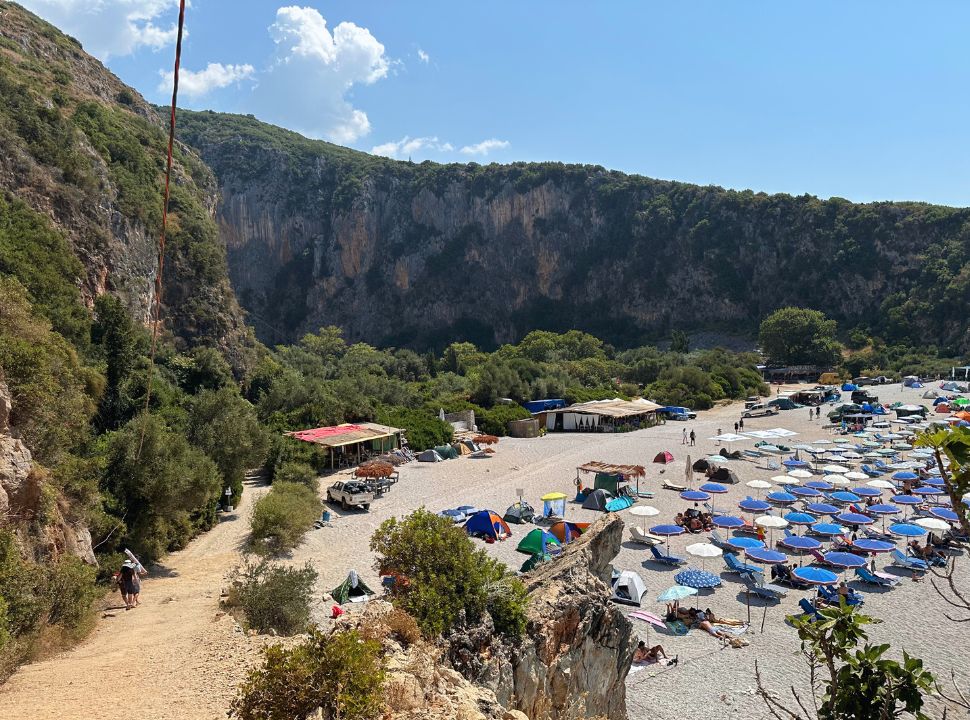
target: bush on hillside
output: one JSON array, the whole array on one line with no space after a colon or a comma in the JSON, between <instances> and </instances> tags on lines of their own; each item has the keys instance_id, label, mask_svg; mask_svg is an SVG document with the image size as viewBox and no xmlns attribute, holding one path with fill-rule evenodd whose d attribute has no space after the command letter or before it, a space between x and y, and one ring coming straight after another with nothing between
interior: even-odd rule
<instances>
[{"instance_id":1,"label":"bush on hillside","mask_svg":"<svg viewBox=\"0 0 970 720\"><path fill-rule=\"evenodd\" d=\"M307 463L295 461L289 461L282 464L274 475L274 482L278 482L291 483L308 487L316 494L319 490L319 482L317 474L313 467Z\"/></svg>"},{"instance_id":2,"label":"bush on hillside","mask_svg":"<svg viewBox=\"0 0 970 720\"><path fill-rule=\"evenodd\" d=\"M345 720L368 720L378 717L383 707L384 661L380 654L381 646L378 641L364 638L355 630L346 630L326 635L314 629L308 641L288 650L278 645L264 649L262 666L252 670L232 705L230 715L242 720L293 719L311 717L322 707L323 717Z\"/></svg>"},{"instance_id":3,"label":"bush on hillside","mask_svg":"<svg viewBox=\"0 0 970 720\"><path fill-rule=\"evenodd\" d=\"M321 512L321 504L318 495L305 486L292 483L276 482L268 493L257 501L253 509L251 524L251 539L254 550L261 553L277 554L288 551L298 545L304 533L311 528Z\"/></svg>"},{"instance_id":4,"label":"bush on hillside","mask_svg":"<svg viewBox=\"0 0 970 720\"><path fill-rule=\"evenodd\" d=\"M503 436L508 436L508 425L509 421L531 418L531 413L520 405L500 404L481 412L481 416L476 412L476 423L480 431L490 435Z\"/></svg>"},{"instance_id":5,"label":"bush on hillside","mask_svg":"<svg viewBox=\"0 0 970 720\"><path fill-rule=\"evenodd\" d=\"M511 636L520 635L525 626L525 591L520 580L510 575L505 567L481 550L477 550L465 532L450 521L421 508L403 519L392 518L382 523L371 538L370 547L378 555L375 566L380 574L395 574L403 579L391 587L392 603L413 616L426 636L433 637L451 630L462 611L472 622L489 612L498 631Z\"/></svg>"},{"instance_id":6,"label":"bush on hillside","mask_svg":"<svg viewBox=\"0 0 970 720\"><path fill-rule=\"evenodd\" d=\"M293 635L304 631L310 622L310 604L317 573L308 563L301 569L270 565L265 560L255 564L249 564L235 574L228 596L227 605L241 609L245 615L247 625L261 633L273 632L283 635Z\"/></svg>"},{"instance_id":7,"label":"bush on hillside","mask_svg":"<svg viewBox=\"0 0 970 720\"><path fill-rule=\"evenodd\" d=\"M378 422L387 425L405 429L408 442L412 450L419 451L451 442L453 437L453 427L448 423L443 421L438 417L426 410L396 407L386 409L378 413Z\"/></svg>"}]
</instances>

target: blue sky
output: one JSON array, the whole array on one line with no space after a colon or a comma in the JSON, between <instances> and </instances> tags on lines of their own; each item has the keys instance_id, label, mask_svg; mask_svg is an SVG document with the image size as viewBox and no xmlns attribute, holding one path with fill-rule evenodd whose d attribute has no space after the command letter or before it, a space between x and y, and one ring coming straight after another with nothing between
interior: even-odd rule
<instances>
[{"instance_id":1,"label":"blue sky","mask_svg":"<svg viewBox=\"0 0 970 720\"><path fill-rule=\"evenodd\" d=\"M823 1L787 2L711 0L694 2L531 0L481 2L372 0L294 5L254 0L193 0L187 12L188 37L183 52L182 106L248 113L317 137L392 156L451 161L555 160L596 164L655 177L766 191L844 197L859 201L894 199L970 205L970 49L970 2ZM25 5L75 36L150 100L165 103L170 92L159 89L172 63L174 0L22 0Z\"/></svg>"}]
</instances>

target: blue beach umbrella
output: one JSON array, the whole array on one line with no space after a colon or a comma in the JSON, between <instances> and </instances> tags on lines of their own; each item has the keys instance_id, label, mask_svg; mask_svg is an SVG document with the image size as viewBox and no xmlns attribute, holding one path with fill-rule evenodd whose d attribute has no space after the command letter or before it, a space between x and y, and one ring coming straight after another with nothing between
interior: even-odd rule
<instances>
[{"instance_id":1,"label":"blue beach umbrella","mask_svg":"<svg viewBox=\"0 0 970 720\"><path fill-rule=\"evenodd\" d=\"M860 496L847 491L841 491L830 494L830 499L843 503L853 503L860 502L861 500Z\"/></svg>"},{"instance_id":2,"label":"blue beach umbrella","mask_svg":"<svg viewBox=\"0 0 970 720\"><path fill-rule=\"evenodd\" d=\"M738 507L746 512L762 512L771 508L771 504L765 501L748 498L739 502Z\"/></svg>"},{"instance_id":3,"label":"blue beach umbrella","mask_svg":"<svg viewBox=\"0 0 970 720\"><path fill-rule=\"evenodd\" d=\"M790 504L796 501L797 497L787 492L776 492L768 493L766 497L769 501L780 504Z\"/></svg>"},{"instance_id":4,"label":"blue beach umbrella","mask_svg":"<svg viewBox=\"0 0 970 720\"><path fill-rule=\"evenodd\" d=\"M716 494L728 493L728 488L724 485L714 482L709 482L701 485L699 489L705 492Z\"/></svg>"},{"instance_id":5,"label":"blue beach umbrella","mask_svg":"<svg viewBox=\"0 0 970 720\"><path fill-rule=\"evenodd\" d=\"M929 510L929 515L951 522L959 522L959 515L951 509L947 508L933 508Z\"/></svg>"},{"instance_id":6,"label":"blue beach umbrella","mask_svg":"<svg viewBox=\"0 0 970 720\"><path fill-rule=\"evenodd\" d=\"M851 489L851 492L861 497L879 497L882 493L880 489L873 487L857 487Z\"/></svg>"},{"instance_id":7,"label":"blue beach umbrella","mask_svg":"<svg viewBox=\"0 0 970 720\"><path fill-rule=\"evenodd\" d=\"M783 553L765 548L751 548L744 551L745 555L749 558L763 564L777 564L786 562L789 558Z\"/></svg>"},{"instance_id":8,"label":"blue beach umbrella","mask_svg":"<svg viewBox=\"0 0 970 720\"><path fill-rule=\"evenodd\" d=\"M893 503L900 505L917 505L923 503L922 499L913 495L897 495L892 497Z\"/></svg>"},{"instance_id":9,"label":"blue beach umbrella","mask_svg":"<svg viewBox=\"0 0 970 720\"><path fill-rule=\"evenodd\" d=\"M698 490L688 490L680 493L680 497L685 500L697 502L702 501L706 501L710 499L711 495L705 492Z\"/></svg>"},{"instance_id":10,"label":"blue beach umbrella","mask_svg":"<svg viewBox=\"0 0 970 720\"><path fill-rule=\"evenodd\" d=\"M698 594L696 588L679 585L675 585L666 590L657 597L657 602L670 602L682 600L690 596Z\"/></svg>"},{"instance_id":11,"label":"blue beach umbrella","mask_svg":"<svg viewBox=\"0 0 970 720\"><path fill-rule=\"evenodd\" d=\"M817 522L817 518L810 514L802 512L797 512L793 511L788 513L783 516L791 525L811 525Z\"/></svg>"},{"instance_id":12,"label":"blue beach umbrella","mask_svg":"<svg viewBox=\"0 0 970 720\"><path fill-rule=\"evenodd\" d=\"M764 548L765 544L761 541L754 538L744 537L733 537L727 541L727 544L736 549L744 551L749 549Z\"/></svg>"},{"instance_id":13,"label":"blue beach umbrella","mask_svg":"<svg viewBox=\"0 0 970 720\"><path fill-rule=\"evenodd\" d=\"M835 486L828 482L823 480L812 480L805 483L805 487L812 488L816 490L825 491L831 491L835 489Z\"/></svg>"},{"instance_id":14,"label":"blue beach umbrella","mask_svg":"<svg viewBox=\"0 0 970 720\"><path fill-rule=\"evenodd\" d=\"M864 566L866 563L865 559L852 553L844 552L838 552L834 551L825 554L824 557L829 564L839 567L846 568L856 568Z\"/></svg>"},{"instance_id":15,"label":"blue beach umbrella","mask_svg":"<svg viewBox=\"0 0 970 720\"><path fill-rule=\"evenodd\" d=\"M913 494L921 496L934 495L940 495L944 492L941 488L933 486L921 486L923 487L916 488L913 492Z\"/></svg>"},{"instance_id":16,"label":"blue beach umbrella","mask_svg":"<svg viewBox=\"0 0 970 720\"><path fill-rule=\"evenodd\" d=\"M691 588L699 589L720 587L721 583L721 579L716 575L710 572L691 568L675 575L674 579L679 585Z\"/></svg>"},{"instance_id":17,"label":"blue beach umbrella","mask_svg":"<svg viewBox=\"0 0 970 720\"><path fill-rule=\"evenodd\" d=\"M924 483L927 485L937 487L945 487L945 481L940 477L932 476L924 480Z\"/></svg>"},{"instance_id":18,"label":"blue beach umbrella","mask_svg":"<svg viewBox=\"0 0 970 720\"><path fill-rule=\"evenodd\" d=\"M816 498L824 496L820 489L811 487L807 485L803 487L790 487L790 493L800 497L809 497Z\"/></svg>"},{"instance_id":19,"label":"blue beach umbrella","mask_svg":"<svg viewBox=\"0 0 970 720\"><path fill-rule=\"evenodd\" d=\"M839 522L849 525L868 525L873 523L874 519L866 515L850 512L845 512L836 515L834 519Z\"/></svg>"},{"instance_id":20,"label":"blue beach umbrella","mask_svg":"<svg viewBox=\"0 0 970 720\"><path fill-rule=\"evenodd\" d=\"M805 506L808 511L816 514L825 515L838 513L840 509L833 505L825 503L810 503Z\"/></svg>"},{"instance_id":21,"label":"blue beach umbrella","mask_svg":"<svg viewBox=\"0 0 970 720\"><path fill-rule=\"evenodd\" d=\"M871 553L880 553L889 552L896 548L893 543L866 538L853 541L852 548Z\"/></svg>"},{"instance_id":22,"label":"blue beach umbrella","mask_svg":"<svg viewBox=\"0 0 970 720\"><path fill-rule=\"evenodd\" d=\"M804 583L815 585L830 585L835 584L838 580L838 575L826 569L809 566L795 568L792 572L793 577Z\"/></svg>"},{"instance_id":23,"label":"blue beach umbrella","mask_svg":"<svg viewBox=\"0 0 970 720\"><path fill-rule=\"evenodd\" d=\"M878 515L892 515L901 513L903 511L898 507L891 504L876 504L866 508L867 513Z\"/></svg>"},{"instance_id":24,"label":"blue beach umbrella","mask_svg":"<svg viewBox=\"0 0 970 720\"><path fill-rule=\"evenodd\" d=\"M662 536L667 538L667 548L669 554L669 538L672 536L676 536L684 533L685 529L677 525L665 524L661 524L651 528L651 532L656 535Z\"/></svg>"},{"instance_id":25,"label":"blue beach umbrella","mask_svg":"<svg viewBox=\"0 0 970 720\"><path fill-rule=\"evenodd\" d=\"M809 463L805 461L793 459L789 459L782 462L782 465L789 468L801 468L808 467Z\"/></svg>"},{"instance_id":26,"label":"blue beach umbrella","mask_svg":"<svg viewBox=\"0 0 970 720\"><path fill-rule=\"evenodd\" d=\"M835 536L842 535L847 531L844 527L838 524L832 523L817 523L811 527L812 532L819 535L830 536Z\"/></svg>"},{"instance_id":27,"label":"blue beach umbrella","mask_svg":"<svg viewBox=\"0 0 970 720\"><path fill-rule=\"evenodd\" d=\"M921 537L927 534L929 532L920 526L908 523L896 523L889 526L888 531L895 535L903 537Z\"/></svg>"},{"instance_id":28,"label":"blue beach umbrella","mask_svg":"<svg viewBox=\"0 0 970 720\"><path fill-rule=\"evenodd\" d=\"M744 520L740 517L725 515L724 515L713 518L713 524L717 527L727 529L731 529L744 526L745 524Z\"/></svg>"},{"instance_id":29,"label":"blue beach umbrella","mask_svg":"<svg viewBox=\"0 0 970 720\"><path fill-rule=\"evenodd\" d=\"M909 471L902 471L893 474L893 479L901 481L910 480L910 481L919 479L919 475L913 472Z\"/></svg>"},{"instance_id":30,"label":"blue beach umbrella","mask_svg":"<svg viewBox=\"0 0 970 720\"><path fill-rule=\"evenodd\" d=\"M803 551L816 550L821 548L822 544L813 538L805 536L792 535L779 540L777 544L783 546L788 549Z\"/></svg>"}]
</instances>

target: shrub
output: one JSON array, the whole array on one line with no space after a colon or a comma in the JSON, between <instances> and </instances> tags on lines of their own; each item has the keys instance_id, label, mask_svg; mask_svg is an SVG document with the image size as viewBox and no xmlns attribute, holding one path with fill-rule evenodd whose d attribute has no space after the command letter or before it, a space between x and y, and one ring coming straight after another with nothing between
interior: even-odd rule
<instances>
[{"instance_id":1,"label":"shrub","mask_svg":"<svg viewBox=\"0 0 970 720\"><path fill-rule=\"evenodd\" d=\"M453 429L451 425L441 420L429 411L404 408L388 408L378 414L378 422L388 425L405 429L407 438L410 446L413 450L418 451L445 444L450 443L453 437Z\"/></svg>"},{"instance_id":2,"label":"shrub","mask_svg":"<svg viewBox=\"0 0 970 720\"><path fill-rule=\"evenodd\" d=\"M508 436L508 425L510 421L530 418L532 414L520 405L501 404L476 415L476 422L482 432L498 436Z\"/></svg>"},{"instance_id":3,"label":"shrub","mask_svg":"<svg viewBox=\"0 0 970 720\"><path fill-rule=\"evenodd\" d=\"M509 574L506 568L481 550L476 550L466 533L448 520L420 508L403 520L392 518L382 523L371 538L370 547L378 556L375 565L380 574L394 574L403 579L393 585L391 591L393 603L413 616L426 637L434 637L451 629L463 612L471 622L480 619L483 614L495 610L494 621L499 632L511 635L519 634L524 627L525 591L520 581Z\"/></svg>"},{"instance_id":4,"label":"shrub","mask_svg":"<svg viewBox=\"0 0 970 720\"><path fill-rule=\"evenodd\" d=\"M381 644L374 640L365 640L355 629L338 632L328 636L314 629L308 642L290 649L274 646L264 650L263 666L250 672L231 708L230 715L245 720L300 720L310 717L321 707L324 717L338 717L342 720L369 720L378 716L383 706L384 661L380 655Z\"/></svg>"},{"instance_id":5,"label":"shrub","mask_svg":"<svg viewBox=\"0 0 970 720\"><path fill-rule=\"evenodd\" d=\"M309 488L316 494L319 490L319 483L316 471L307 463L296 461L287 461L278 469L274 475L274 482L281 482L292 483L305 486Z\"/></svg>"},{"instance_id":6,"label":"shrub","mask_svg":"<svg viewBox=\"0 0 970 720\"><path fill-rule=\"evenodd\" d=\"M251 525L251 538L255 550L259 552L281 553L293 548L300 542L304 533L311 528L321 511L321 504L317 495L305 486L292 483L282 482L273 485L271 491L257 501L253 509Z\"/></svg>"},{"instance_id":7,"label":"shrub","mask_svg":"<svg viewBox=\"0 0 970 720\"><path fill-rule=\"evenodd\" d=\"M248 626L262 633L273 631L279 634L290 635L305 631L310 619L310 602L317 573L308 563L301 569L269 565L265 560L255 564L249 564L236 574L229 592L228 605L243 610Z\"/></svg>"},{"instance_id":8,"label":"shrub","mask_svg":"<svg viewBox=\"0 0 970 720\"><path fill-rule=\"evenodd\" d=\"M64 556L55 564L48 568L44 584L45 605L48 608L46 622L68 628L76 628L89 616L92 604L100 592L95 583L96 569L73 556Z\"/></svg>"},{"instance_id":9,"label":"shrub","mask_svg":"<svg viewBox=\"0 0 970 720\"><path fill-rule=\"evenodd\" d=\"M421 631L415 619L407 612L399 608L394 608L385 618L389 633L406 646L414 644L421 638Z\"/></svg>"}]
</instances>

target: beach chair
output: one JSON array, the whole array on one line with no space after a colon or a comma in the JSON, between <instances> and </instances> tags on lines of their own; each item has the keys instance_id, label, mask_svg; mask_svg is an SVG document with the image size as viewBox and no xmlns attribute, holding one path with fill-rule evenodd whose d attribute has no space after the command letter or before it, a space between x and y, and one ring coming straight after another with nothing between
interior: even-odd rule
<instances>
[{"instance_id":1,"label":"beach chair","mask_svg":"<svg viewBox=\"0 0 970 720\"><path fill-rule=\"evenodd\" d=\"M813 620L818 620L822 617L811 601L806 598L801 598L798 603L804 615L810 616Z\"/></svg>"},{"instance_id":2,"label":"beach chair","mask_svg":"<svg viewBox=\"0 0 970 720\"><path fill-rule=\"evenodd\" d=\"M765 582L761 577L748 572L742 572L741 577L750 591L763 598L777 601L786 596L788 592L785 588Z\"/></svg>"},{"instance_id":3,"label":"beach chair","mask_svg":"<svg viewBox=\"0 0 970 720\"><path fill-rule=\"evenodd\" d=\"M662 537L650 533L637 526L630 526L629 530L630 530L631 539L635 542L647 545L656 545L663 544L664 540Z\"/></svg>"},{"instance_id":4,"label":"beach chair","mask_svg":"<svg viewBox=\"0 0 970 720\"><path fill-rule=\"evenodd\" d=\"M717 529L711 529L709 536L710 543L723 550L728 549L733 550L719 533Z\"/></svg>"},{"instance_id":5,"label":"beach chair","mask_svg":"<svg viewBox=\"0 0 970 720\"><path fill-rule=\"evenodd\" d=\"M861 467L862 472L871 477L878 477L884 474L884 471L878 469L864 463Z\"/></svg>"},{"instance_id":6,"label":"beach chair","mask_svg":"<svg viewBox=\"0 0 970 720\"><path fill-rule=\"evenodd\" d=\"M763 576L764 570L757 566L744 562L734 552L726 552L722 556L729 571L737 573L750 573Z\"/></svg>"},{"instance_id":7,"label":"beach chair","mask_svg":"<svg viewBox=\"0 0 970 720\"><path fill-rule=\"evenodd\" d=\"M711 506L710 502L704 502L703 507L713 516L720 516L729 514L727 511L717 510Z\"/></svg>"},{"instance_id":8,"label":"beach chair","mask_svg":"<svg viewBox=\"0 0 970 720\"><path fill-rule=\"evenodd\" d=\"M897 586L900 581L898 577L885 573L877 572L873 572L863 567L855 569L855 575L863 582L867 584L891 588Z\"/></svg>"},{"instance_id":9,"label":"beach chair","mask_svg":"<svg viewBox=\"0 0 970 720\"><path fill-rule=\"evenodd\" d=\"M839 605L842 598L838 591L829 586L818 586L818 590L819 596L831 605ZM850 589L848 594L845 598L846 604L850 606L860 606L864 604L864 600L861 596Z\"/></svg>"},{"instance_id":10,"label":"beach chair","mask_svg":"<svg viewBox=\"0 0 970 720\"><path fill-rule=\"evenodd\" d=\"M882 541L896 543L897 538L887 533L884 533L871 527L863 527L862 532L867 538Z\"/></svg>"},{"instance_id":11,"label":"beach chair","mask_svg":"<svg viewBox=\"0 0 970 720\"><path fill-rule=\"evenodd\" d=\"M679 566L685 563L685 559L675 556L666 554L660 551L656 545L651 545L650 548L654 561L662 564L674 566Z\"/></svg>"},{"instance_id":12,"label":"beach chair","mask_svg":"<svg viewBox=\"0 0 970 720\"><path fill-rule=\"evenodd\" d=\"M808 550L808 554L813 558L813 563L824 566L832 566L825 558L821 551L817 549Z\"/></svg>"},{"instance_id":13,"label":"beach chair","mask_svg":"<svg viewBox=\"0 0 970 720\"><path fill-rule=\"evenodd\" d=\"M661 486L665 489L681 492L688 490L686 485L676 483L668 480L664 480Z\"/></svg>"},{"instance_id":14,"label":"beach chair","mask_svg":"<svg viewBox=\"0 0 970 720\"><path fill-rule=\"evenodd\" d=\"M920 559L926 562L930 565L938 567L945 567L947 564L947 560L946 556L933 557L931 561L927 561L913 554L911 549L907 548L907 556L911 557L915 559Z\"/></svg>"},{"instance_id":15,"label":"beach chair","mask_svg":"<svg viewBox=\"0 0 970 720\"><path fill-rule=\"evenodd\" d=\"M928 571L929 567L928 563L924 560L917 558L909 557L897 549L892 551L891 556L893 565L909 569L915 572L919 571L924 572Z\"/></svg>"}]
</instances>

